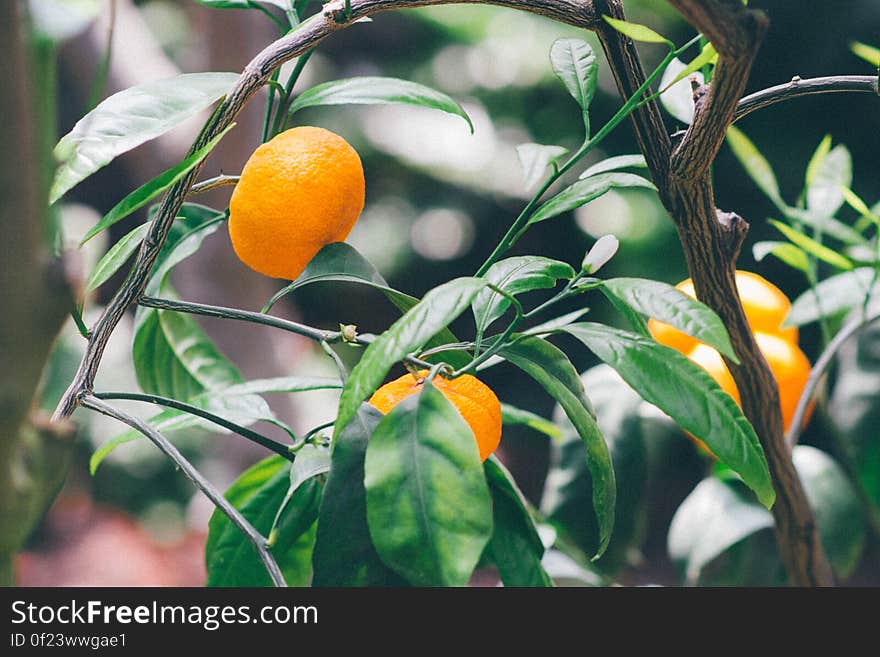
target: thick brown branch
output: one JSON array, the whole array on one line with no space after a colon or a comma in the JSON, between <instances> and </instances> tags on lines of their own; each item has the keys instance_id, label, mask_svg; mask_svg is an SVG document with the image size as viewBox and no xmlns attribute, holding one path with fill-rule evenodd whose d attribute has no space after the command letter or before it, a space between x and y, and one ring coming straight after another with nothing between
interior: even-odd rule
<instances>
[{"instance_id":1,"label":"thick brown branch","mask_svg":"<svg viewBox=\"0 0 880 657\"><path fill-rule=\"evenodd\" d=\"M746 9L739 0L702 2L691 0L670 0L686 18L709 38L719 53L719 59L712 81L697 103L693 122L673 155L671 165L672 175L680 179L694 180L708 171L722 145L728 127L733 121L738 103L744 92L752 64L769 23L762 13Z\"/></svg>"},{"instance_id":2,"label":"thick brown branch","mask_svg":"<svg viewBox=\"0 0 880 657\"><path fill-rule=\"evenodd\" d=\"M803 79L797 76L787 83L761 90L743 98L739 101L734 116L734 123L750 113L777 103L809 95L847 92L852 93L871 93L875 95L880 95L878 88L878 76L848 75L833 76Z\"/></svg>"}]
</instances>

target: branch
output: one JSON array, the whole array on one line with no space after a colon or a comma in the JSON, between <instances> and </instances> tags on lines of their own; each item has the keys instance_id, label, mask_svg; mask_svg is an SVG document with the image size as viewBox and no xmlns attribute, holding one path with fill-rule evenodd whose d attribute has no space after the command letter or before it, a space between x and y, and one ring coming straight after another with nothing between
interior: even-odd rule
<instances>
[{"instance_id":1,"label":"branch","mask_svg":"<svg viewBox=\"0 0 880 657\"><path fill-rule=\"evenodd\" d=\"M138 393L111 392L107 393L94 393L94 397L103 400L118 400L141 401L185 412L204 419L228 430L267 449L292 462L294 458L288 447L264 436L248 428L228 420L202 408L173 399L157 395Z\"/></svg>"},{"instance_id":2,"label":"branch","mask_svg":"<svg viewBox=\"0 0 880 657\"><path fill-rule=\"evenodd\" d=\"M805 79L795 76L790 82L761 90L743 98L738 103L733 119L734 123L754 111L784 101L803 96L833 93L848 92L880 94L878 90L878 76L843 75Z\"/></svg>"},{"instance_id":3,"label":"branch","mask_svg":"<svg viewBox=\"0 0 880 657\"><path fill-rule=\"evenodd\" d=\"M294 31L273 43L256 56L245 68L239 79L209 120L191 148L190 153L195 152L228 126L256 92L265 84L275 70L285 62L301 55L315 47L334 32L349 26L361 18L389 10L443 4L455 4L457 0L351 0L347 18L344 3L340 0L326 4L321 13L304 22ZM111 300L94 326L84 355L74 379L60 401L52 418L58 420L69 417L77 407L81 397L91 391L104 350L111 334L129 307L143 292L150 274L177 213L202 168L198 165L169 190L145 239L127 279ZM495 4L539 14L581 28L594 29L600 21L591 2L584 0L491 0L488 4ZM484 0L462 0L467 3L487 4Z\"/></svg>"},{"instance_id":4,"label":"branch","mask_svg":"<svg viewBox=\"0 0 880 657\"><path fill-rule=\"evenodd\" d=\"M280 587L285 587L286 583L278 565L267 547L267 541L233 505L206 479L199 472L166 438L147 423L112 406L92 395L85 395L81 401L83 406L118 420L138 431L153 442L190 480L198 488L207 496L252 543L265 567L274 585Z\"/></svg>"},{"instance_id":5,"label":"branch","mask_svg":"<svg viewBox=\"0 0 880 657\"><path fill-rule=\"evenodd\" d=\"M845 324L828 344L812 368L809 376L798 402L786 439L788 445L792 447L797 444L803 429L804 420L808 406L821 380L837 354L846 341L864 327L880 318L880 310L869 314L860 316Z\"/></svg>"},{"instance_id":6,"label":"branch","mask_svg":"<svg viewBox=\"0 0 880 657\"><path fill-rule=\"evenodd\" d=\"M698 97L694 118L681 143L673 154L671 164L672 175L680 179L693 180L707 173L723 143L728 126L733 122L737 105L744 92L753 61L769 24L763 13L749 9L739 0L669 0L671 4L698 30L710 40L720 56L711 84L705 85L694 95Z\"/></svg>"}]
</instances>

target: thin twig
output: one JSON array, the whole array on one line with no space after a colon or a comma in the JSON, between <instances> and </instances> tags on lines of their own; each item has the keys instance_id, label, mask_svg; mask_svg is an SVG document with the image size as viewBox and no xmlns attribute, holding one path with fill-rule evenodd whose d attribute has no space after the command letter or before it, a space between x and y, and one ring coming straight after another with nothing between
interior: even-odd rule
<instances>
[{"instance_id":1,"label":"thin twig","mask_svg":"<svg viewBox=\"0 0 880 657\"><path fill-rule=\"evenodd\" d=\"M81 403L86 407L118 420L138 431L153 442L160 450L174 462L193 484L207 496L252 543L265 567L274 585L280 587L287 586L280 569L266 545L267 541L235 507L231 505L219 491L160 433L141 419L132 416L89 393L82 398Z\"/></svg>"},{"instance_id":2,"label":"thin twig","mask_svg":"<svg viewBox=\"0 0 880 657\"><path fill-rule=\"evenodd\" d=\"M94 393L95 397L102 400L118 400L141 401L185 412L204 419L235 433L242 437L270 450L288 460L293 461L293 457L288 447L264 436L252 430L214 414L204 409L166 397L151 394L118 392L108 392L104 393Z\"/></svg>"},{"instance_id":3,"label":"thin twig","mask_svg":"<svg viewBox=\"0 0 880 657\"><path fill-rule=\"evenodd\" d=\"M802 79L796 76L790 82L764 89L744 97L738 103L733 120L737 121L754 111L780 102L803 96L822 94L848 92L878 94L878 76L843 75L836 76Z\"/></svg>"},{"instance_id":4,"label":"thin twig","mask_svg":"<svg viewBox=\"0 0 880 657\"><path fill-rule=\"evenodd\" d=\"M847 340L864 327L880 318L880 310L867 315L862 314L845 324L828 344L813 366L799 400L786 437L787 443L792 447L797 444L803 429L804 420L809 404L825 373L832 363L834 358Z\"/></svg>"},{"instance_id":5,"label":"thin twig","mask_svg":"<svg viewBox=\"0 0 880 657\"><path fill-rule=\"evenodd\" d=\"M234 185L238 183L241 176L220 174L221 175L205 180L195 184L190 188L189 195L195 195L207 192L220 187L225 186Z\"/></svg>"}]
</instances>

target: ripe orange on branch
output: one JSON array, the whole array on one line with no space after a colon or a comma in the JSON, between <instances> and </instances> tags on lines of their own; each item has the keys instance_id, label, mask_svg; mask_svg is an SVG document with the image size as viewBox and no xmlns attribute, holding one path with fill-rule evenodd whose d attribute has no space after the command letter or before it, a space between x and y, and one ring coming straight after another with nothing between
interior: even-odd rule
<instances>
[{"instance_id":1,"label":"ripe orange on branch","mask_svg":"<svg viewBox=\"0 0 880 657\"><path fill-rule=\"evenodd\" d=\"M750 272L736 271L736 282L746 316L760 350L764 356L777 382L780 399L780 405L785 431L789 429L800 397L809 376L811 368L809 361L797 344L797 328L785 328L781 326L791 307L789 299L774 285L760 276ZM648 326L655 340L679 351L706 370L724 391L729 393L739 405L740 397L735 382L722 357L715 349L668 325L651 319ZM678 284L677 289L696 299L692 280L688 279ZM812 409L811 404L803 423L808 422Z\"/></svg>"},{"instance_id":2,"label":"ripe orange on branch","mask_svg":"<svg viewBox=\"0 0 880 657\"><path fill-rule=\"evenodd\" d=\"M354 226L364 206L365 184L361 161L356 151L341 136L322 128L305 126L289 129L257 148L246 163L230 200L229 231L233 247L238 257L251 268L265 275L293 281L320 249L330 243L344 241Z\"/></svg>"},{"instance_id":3,"label":"ripe orange on branch","mask_svg":"<svg viewBox=\"0 0 880 657\"><path fill-rule=\"evenodd\" d=\"M500 442L502 427L502 418L500 402L494 392L477 378L471 375L465 374L453 379L445 379L439 376L432 379L433 384L459 412L474 434L482 462L497 449ZM418 378L408 373L380 387L368 402L385 414L406 398L420 391L424 378L428 374L427 370L418 371Z\"/></svg>"}]
</instances>

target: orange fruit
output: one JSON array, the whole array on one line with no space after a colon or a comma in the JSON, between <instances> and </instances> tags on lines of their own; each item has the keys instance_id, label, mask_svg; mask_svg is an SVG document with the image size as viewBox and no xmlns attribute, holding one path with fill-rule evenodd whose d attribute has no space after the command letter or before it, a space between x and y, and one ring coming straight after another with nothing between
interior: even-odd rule
<instances>
[{"instance_id":1,"label":"orange fruit","mask_svg":"<svg viewBox=\"0 0 880 657\"><path fill-rule=\"evenodd\" d=\"M735 274L736 285L743 305L746 317L753 332L759 332L779 335L784 339L796 345L798 338L797 328L792 327L780 328L790 310L792 304L782 291L762 277L751 272L738 270ZM691 351L699 343L696 339L667 324L651 318L648 323L648 328L656 341L684 353ZM695 299L696 295L691 278L677 284L676 289Z\"/></svg>"},{"instance_id":2,"label":"orange fruit","mask_svg":"<svg viewBox=\"0 0 880 657\"><path fill-rule=\"evenodd\" d=\"M305 126L289 129L257 148L245 164L230 200L229 231L235 253L249 267L265 275L292 280L296 278L321 248L330 243L344 241L356 222L364 206L365 182L361 161L356 151L340 136L323 128Z\"/></svg>"},{"instance_id":3,"label":"orange fruit","mask_svg":"<svg viewBox=\"0 0 880 657\"><path fill-rule=\"evenodd\" d=\"M474 434L482 462L499 446L502 428L501 406L498 398L491 389L474 376L465 374L453 379L445 379L439 376L435 377L432 383L459 412ZM368 401L385 415L402 400L420 391L427 369L418 373L418 378L409 373L380 387Z\"/></svg>"},{"instance_id":4,"label":"orange fruit","mask_svg":"<svg viewBox=\"0 0 880 657\"><path fill-rule=\"evenodd\" d=\"M810 373L811 366L806 356L798 346L778 335L756 332L755 338L759 348L767 361L779 388L780 404L785 431L789 430L797 405ZM688 358L703 367L723 390L732 396L739 405L740 397L735 383L720 354L714 349L704 344L698 344L695 348L687 354ZM804 424L808 423L812 408L812 403L804 419Z\"/></svg>"}]
</instances>

